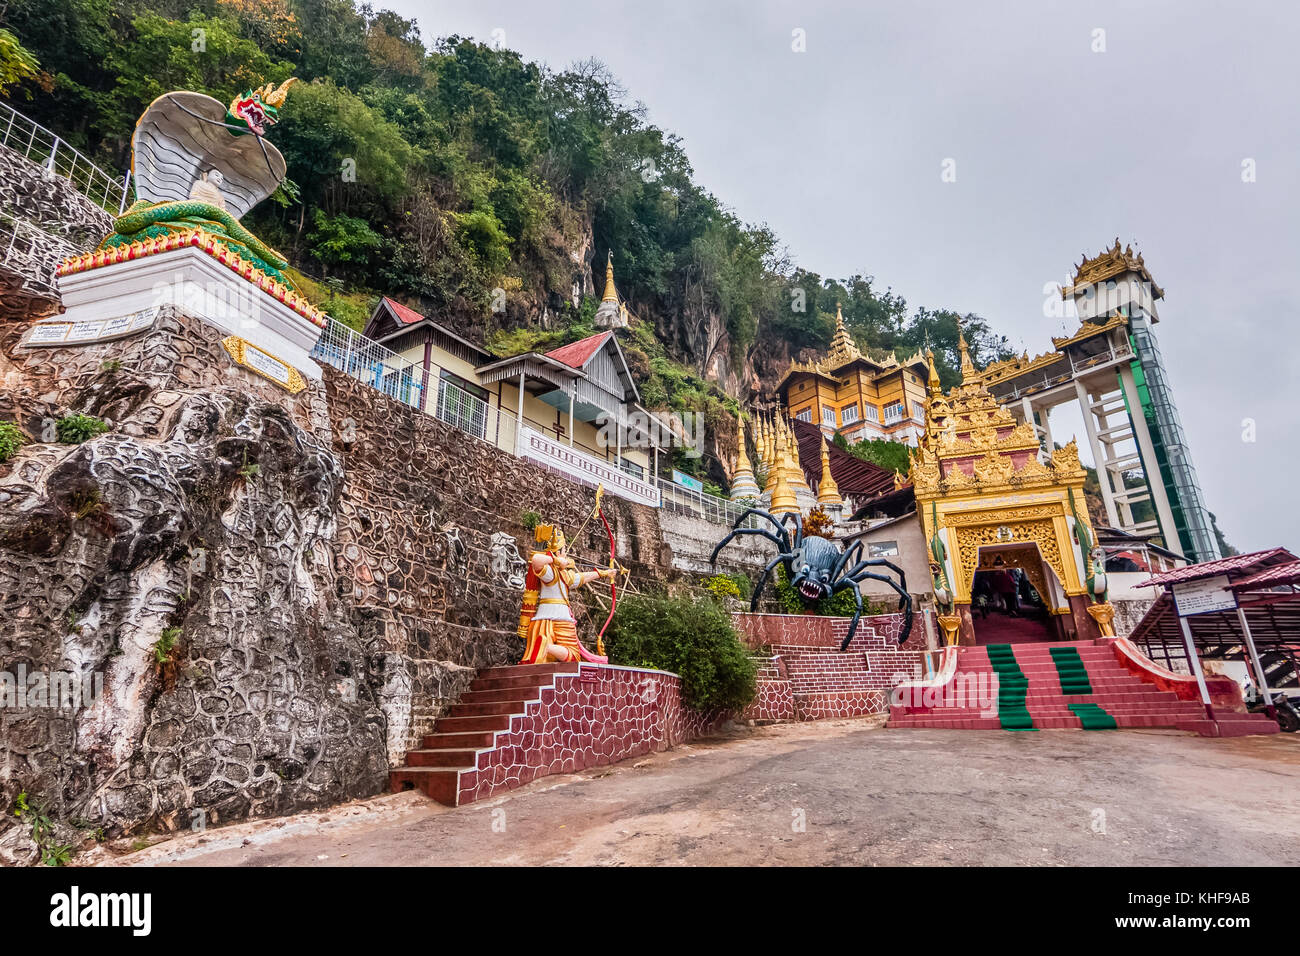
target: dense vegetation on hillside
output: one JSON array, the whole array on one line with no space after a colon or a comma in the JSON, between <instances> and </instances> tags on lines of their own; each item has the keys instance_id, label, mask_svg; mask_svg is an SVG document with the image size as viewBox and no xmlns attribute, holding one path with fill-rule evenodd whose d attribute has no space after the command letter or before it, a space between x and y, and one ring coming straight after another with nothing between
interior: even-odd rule
<instances>
[{"instance_id":1,"label":"dense vegetation on hillside","mask_svg":"<svg viewBox=\"0 0 1300 956\"><path fill-rule=\"evenodd\" d=\"M338 317L358 323L375 293L394 295L501 350L561 344L589 331L607 250L613 250L621 290L638 320L627 341L630 361L651 406L704 407L712 421L773 379L790 356L829 344L837 300L862 348L910 351L932 342L945 385L957 379L956 330L952 312L916 309L865 274L835 280L794 264L769 227L744 222L699 184L678 138L654 125L600 62L588 61L557 69L525 61L515 52L452 36L426 44L413 21L348 0L11 0L0 9L0 23L21 45L0 42L0 77L10 99L113 170L126 167L133 123L153 98L172 89L194 89L225 100L263 81L300 77L271 137L289 161L287 186L247 217L247 223L308 275L327 281L308 286ZM963 323L977 361L1006 357L1007 343L972 314Z\"/></svg>"}]
</instances>

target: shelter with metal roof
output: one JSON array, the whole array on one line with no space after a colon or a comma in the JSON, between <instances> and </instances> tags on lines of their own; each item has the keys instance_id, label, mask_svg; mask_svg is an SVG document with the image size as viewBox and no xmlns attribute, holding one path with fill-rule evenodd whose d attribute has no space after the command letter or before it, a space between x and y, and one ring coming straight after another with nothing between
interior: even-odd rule
<instances>
[{"instance_id":1,"label":"shelter with metal roof","mask_svg":"<svg viewBox=\"0 0 1300 956\"><path fill-rule=\"evenodd\" d=\"M1161 589L1153 605L1129 636L1152 660L1163 661L1169 668L1190 666L1187 650L1189 639L1199 658L1244 661L1257 687L1291 694L1300 690L1300 558L1280 547L1180 567L1157 575L1137 586Z\"/></svg>"}]
</instances>

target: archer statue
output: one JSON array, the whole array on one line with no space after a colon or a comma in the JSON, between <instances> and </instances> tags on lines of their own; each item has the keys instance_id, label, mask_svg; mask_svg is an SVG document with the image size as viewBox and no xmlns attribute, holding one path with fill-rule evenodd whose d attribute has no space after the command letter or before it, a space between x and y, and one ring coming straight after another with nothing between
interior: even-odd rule
<instances>
[{"instance_id":1,"label":"archer statue","mask_svg":"<svg viewBox=\"0 0 1300 956\"><path fill-rule=\"evenodd\" d=\"M562 530L550 525L538 525L533 535L541 548L533 552L529 562L518 632L525 641L525 651L520 663L573 662L607 663L603 645L603 635L612 618L616 599L615 579L620 569L613 555L613 534L600 509L602 488L598 488L594 515L600 515L609 535L611 547L611 568L579 571L569 554L567 541ZM569 600L570 590L606 578L611 581L611 603L610 614L597 637L597 653L593 654L578 640L576 622Z\"/></svg>"}]
</instances>

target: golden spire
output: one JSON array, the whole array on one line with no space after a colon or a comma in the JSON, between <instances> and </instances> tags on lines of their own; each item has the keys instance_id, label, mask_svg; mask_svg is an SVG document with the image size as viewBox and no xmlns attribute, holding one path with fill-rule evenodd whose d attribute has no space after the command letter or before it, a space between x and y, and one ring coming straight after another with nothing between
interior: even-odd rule
<instances>
[{"instance_id":1,"label":"golden spire","mask_svg":"<svg viewBox=\"0 0 1300 956\"><path fill-rule=\"evenodd\" d=\"M775 488L778 470L775 465L774 440L772 432L766 420L766 416L762 416L759 420L762 424L762 443L758 450L764 464L766 478L763 490L765 494L772 494Z\"/></svg>"},{"instance_id":2,"label":"golden spire","mask_svg":"<svg viewBox=\"0 0 1300 956\"><path fill-rule=\"evenodd\" d=\"M777 463L776 452L776 438L775 431L772 420L767 418L764 426L766 463L770 471L774 471Z\"/></svg>"},{"instance_id":3,"label":"golden spire","mask_svg":"<svg viewBox=\"0 0 1300 956\"><path fill-rule=\"evenodd\" d=\"M772 482L771 498L768 510L773 514L790 513L797 513L799 509L796 496L790 485L784 465L789 459L789 452L784 432L778 430L775 444L777 464L772 470L775 476Z\"/></svg>"},{"instance_id":4,"label":"golden spire","mask_svg":"<svg viewBox=\"0 0 1300 956\"><path fill-rule=\"evenodd\" d=\"M928 393L933 397L941 393L941 384L934 361L934 354L927 344L925 355L927 361L929 373L928 382Z\"/></svg>"},{"instance_id":5,"label":"golden spire","mask_svg":"<svg viewBox=\"0 0 1300 956\"><path fill-rule=\"evenodd\" d=\"M842 315L841 305L837 300L836 309L836 328L827 357L827 367L835 368L861 356L860 352L848 331Z\"/></svg>"},{"instance_id":6,"label":"golden spire","mask_svg":"<svg viewBox=\"0 0 1300 956\"><path fill-rule=\"evenodd\" d=\"M612 263L612 249L608 254L605 291L603 295L602 302L609 301L617 304L618 300L614 282L614 273Z\"/></svg>"},{"instance_id":7,"label":"golden spire","mask_svg":"<svg viewBox=\"0 0 1300 956\"><path fill-rule=\"evenodd\" d=\"M818 486L817 500L820 505L842 506L843 502L831 472L828 450L828 443L823 440L821 444L821 475Z\"/></svg>"},{"instance_id":8,"label":"golden spire","mask_svg":"<svg viewBox=\"0 0 1300 956\"><path fill-rule=\"evenodd\" d=\"M789 480L792 487L796 490L806 490L810 495L812 490L808 483L800 461L798 440L792 423L788 420L784 423L787 430L790 451L789 474Z\"/></svg>"},{"instance_id":9,"label":"golden spire","mask_svg":"<svg viewBox=\"0 0 1300 956\"><path fill-rule=\"evenodd\" d=\"M974 381L978 374L978 370L974 366L969 354L968 347L961 325L960 318L956 319L959 335L958 345L960 350L961 360L962 384L967 384Z\"/></svg>"},{"instance_id":10,"label":"golden spire","mask_svg":"<svg viewBox=\"0 0 1300 956\"><path fill-rule=\"evenodd\" d=\"M759 498L760 490L756 484L751 464L747 454L745 434L743 420L737 418L737 426L738 448L736 465L731 486L731 496L733 500Z\"/></svg>"}]
</instances>

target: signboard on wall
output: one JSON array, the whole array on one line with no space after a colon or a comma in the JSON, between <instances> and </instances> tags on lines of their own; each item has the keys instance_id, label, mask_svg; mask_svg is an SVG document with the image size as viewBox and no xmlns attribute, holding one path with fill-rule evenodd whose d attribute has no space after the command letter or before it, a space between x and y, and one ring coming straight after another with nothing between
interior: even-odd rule
<instances>
[{"instance_id":1,"label":"signboard on wall","mask_svg":"<svg viewBox=\"0 0 1300 956\"><path fill-rule=\"evenodd\" d=\"M88 345L117 339L142 332L153 327L161 310L157 307L121 316L81 321L72 321L56 318L43 320L34 324L27 334L22 344L28 347L52 347L74 345Z\"/></svg>"},{"instance_id":2,"label":"signboard on wall","mask_svg":"<svg viewBox=\"0 0 1300 956\"><path fill-rule=\"evenodd\" d=\"M1235 595L1228 586L1228 578L1226 574L1189 582L1172 585L1175 604L1179 617L1185 617L1227 610L1234 610L1238 607Z\"/></svg>"},{"instance_id":3,"label":"signboard on wall","mask_svg":"<svg viewBox=\"0 0 1300 956\"><path fill-rule=\"evenodd\" d=\"M700 492L704 492L704 485L702 481L698 479L680 472L674 468L672 474L673 482L687 488Z\"/></svg>"}]
</instances>

